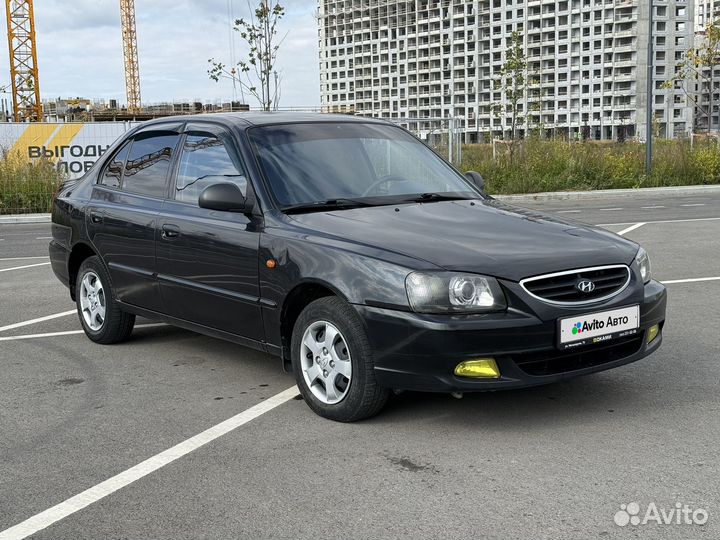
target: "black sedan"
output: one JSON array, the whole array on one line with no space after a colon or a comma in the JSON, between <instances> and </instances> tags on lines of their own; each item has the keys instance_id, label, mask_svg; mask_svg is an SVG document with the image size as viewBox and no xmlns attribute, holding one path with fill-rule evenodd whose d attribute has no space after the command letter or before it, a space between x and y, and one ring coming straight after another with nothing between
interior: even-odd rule
<instances>
[{"instance_id":1,"label":"black sedan","mask_svg":"<svg viewBox=\"0 0 720 540\"><path fill-rule=\"evenodd\" d=\"M98 343L112 344L130 337L137 314L275 354L293 372L306 402L318 415L349 422L377 414L393 389L459 393L539 385L615 367L643 358L660 347L666 304L665 288L652 278L647 254L639 245L606 231L504 205L485 195L479 174L462 175L406 131L382 121L341 116L280 113L249 113L158 119L129 131L81 180L65 185L54 200L50 252L54 272L69 289L87 337Z\"/></svg>"}]
</instances>

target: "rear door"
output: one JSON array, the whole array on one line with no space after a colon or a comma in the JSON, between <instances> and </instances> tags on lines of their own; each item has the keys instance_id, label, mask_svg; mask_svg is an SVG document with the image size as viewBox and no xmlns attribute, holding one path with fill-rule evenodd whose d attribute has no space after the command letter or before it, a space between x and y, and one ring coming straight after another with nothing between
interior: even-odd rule
<instances>
[{"instance_id":1,"label":"rear door","mask_svg":"<svg viewBox=\"0 0 720 540\"><path fill-rule=\"evenodd\" d=\"M169 174L180 138L180 124L175 124L145 130L136 134L118 149L99 176L98 184L94 187L87 213L88 236L108 268L116 295L121 301L147 309L161 312L162 304L156 277L155 243L160 209L168 191Z\"/></svg>"},{"instance_id":2,"label":"rear door","mask_svg":"<svg viewBox=\"0 0 720 540\"><path fill-rule=\"evenodd\" d=\"M165 310L170 315L212 328L259 341L264 337L259 299L258 260L260 217L249 217L239 213L208 210L198 207L198 198L203 189L219 181L236 183L247 197L249 187L246 171L232 135L225 128L209 123L190 123L186 128L174 177L171 183L171 194L164 204L160 215L157 254L158 277Z\"/></svg>"}]
</instances>

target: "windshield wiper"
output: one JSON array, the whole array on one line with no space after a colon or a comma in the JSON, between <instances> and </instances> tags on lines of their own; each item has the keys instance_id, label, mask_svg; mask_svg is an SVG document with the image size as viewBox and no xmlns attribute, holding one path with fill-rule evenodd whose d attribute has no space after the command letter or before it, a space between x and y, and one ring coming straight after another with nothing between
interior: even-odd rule
<instances>
[{"instance_id":1,"label":"windshield wiper","mask_svg":"<svg viewBox=\"0 0 720 540\"><path fill-rule=\"evenodd\" d=\"M290 205L280 208L285 213L298 213L320 211L349 209L362 207L381 206L414 202L427 202L461 200L477 199L478 198L471 193L450 192L446 193L438 193L433 192L414 195L404 196L379 196L360 199L344 198L338 198L320 201Z\"/></svg>"},{"instance_id":2,"label":"windshield wiper","mask_svg":"<svg viewBox=\"0 0 720 540\"><path fill-rule=\"evenodd\" d=\"M287 214L319 211L347 209L371 206L375 206L371 203L363 200L344 198L336 198L322 201L318 201L307 203L302 203L285 206L280 209Z\"/></svg>"},{"instance_id":3,"label":"windshield wiper","mask_svg":"<svg viewBox=\"0 0 720 540\"><path fill-rule=\"evenodd\" d=\"M430 192L428 193L424 193L412 196L402 199L402 202L428 202L441 201L464 200L474 199L477 198L468 194L458 193L442 193Z\"/></svg>"}]
</instances>

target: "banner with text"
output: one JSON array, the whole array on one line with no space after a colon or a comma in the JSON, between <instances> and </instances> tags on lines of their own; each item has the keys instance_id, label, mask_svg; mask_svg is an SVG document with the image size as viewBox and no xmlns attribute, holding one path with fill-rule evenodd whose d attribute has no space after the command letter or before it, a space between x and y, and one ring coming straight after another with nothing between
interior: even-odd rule
<instances>
[{"instance_id":1,"label":"banner with text","mask_svg":"<svg viewBox=\"0 0 720 540\"><path fill-rule=\"evenodd\" d=\"M58 169L73 179L81 176L90 169L97 159L103 155L116 139L138 123L135 122L101 122L96 123L10 123L0 124L0 146L6 159L20 159L30 161L45 158L53 162Z\"/></svg>"}]
</instances>

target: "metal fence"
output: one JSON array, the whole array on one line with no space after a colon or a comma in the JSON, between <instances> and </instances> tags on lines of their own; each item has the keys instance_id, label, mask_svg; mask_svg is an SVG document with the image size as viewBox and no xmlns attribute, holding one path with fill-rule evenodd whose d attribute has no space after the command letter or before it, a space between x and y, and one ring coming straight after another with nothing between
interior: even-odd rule
<instances>
[{"instance_id":1,"label":"metal fence","mask_svg":"<svg viewBox=\"0 0 720 540\"><path fill-rule=\"evenodd\" d=\"M45 213L49 211L53 195L66 177L56 169L53 163L48 160L40 160L34 163L30 163L14 158L0 160L0 214L14 214Z\"/></svg>"}]
</instances>

